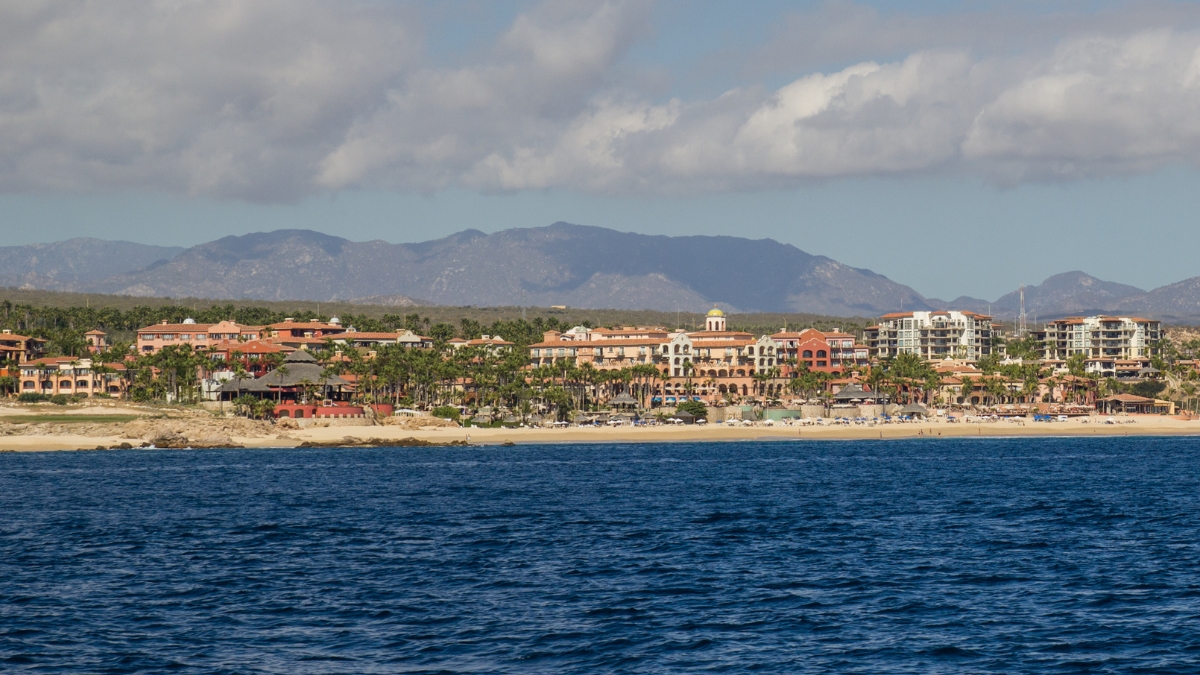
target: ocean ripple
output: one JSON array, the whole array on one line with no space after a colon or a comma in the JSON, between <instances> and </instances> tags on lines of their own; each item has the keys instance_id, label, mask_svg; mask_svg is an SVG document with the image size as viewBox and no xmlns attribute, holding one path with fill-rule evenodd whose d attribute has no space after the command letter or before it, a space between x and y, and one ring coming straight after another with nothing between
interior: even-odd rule
<instances>
[{"instance_id":1,"label":"ocean ripple","mask_svg":"<svg viewBox=\"0 0 1200 675\"><path fill-rule=\"evenodd\" d=\"M6 672L191 673L641 673L683 672L996 673L1200 673L1200 442L1188 439L1108 438L1104 439L929 439L893 442L544 446L497 448L412 448L0 454L0 669Z\"/></svg>"}]
</instances>

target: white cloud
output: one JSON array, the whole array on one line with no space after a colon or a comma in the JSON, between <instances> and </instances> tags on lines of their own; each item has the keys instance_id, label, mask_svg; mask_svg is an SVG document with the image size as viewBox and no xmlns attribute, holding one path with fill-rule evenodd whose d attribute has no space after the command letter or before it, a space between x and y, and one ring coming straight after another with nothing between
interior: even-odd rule
<instances>
[{"instance_id":1,"label":"white cloud","mask_svg":"<svg viewBox=\"0 0 1200 675\"><path fill-rule=\"evenodd\" d=\"M1164 4L1079 17L1057 14L1039 21L1003 16L888 17L851 5L833 5L814 15L787 19L773 42L756 55L773 72L793 72L792 82L772 91L750 83L708 100L663 100L641 89L642 74L626 57L647 34L651 13L642 1L549 2L517 17L492 45L457 67L431 66L424 54L424 28L407 5L366 3L188 2L26 2L0 7L0 190L87 191L134 189L272 201L355 187L421 192L456 186L483 191L564 188L603 193L689 192L752 189L841 176L970 171L1003 182L1057 180L1200 163L1200 32L1170 27L1200 16L1193 9ZM817 73L811 65L865 54L873 47L888 58L863 58Z\"/></svg>"}]
</instances>

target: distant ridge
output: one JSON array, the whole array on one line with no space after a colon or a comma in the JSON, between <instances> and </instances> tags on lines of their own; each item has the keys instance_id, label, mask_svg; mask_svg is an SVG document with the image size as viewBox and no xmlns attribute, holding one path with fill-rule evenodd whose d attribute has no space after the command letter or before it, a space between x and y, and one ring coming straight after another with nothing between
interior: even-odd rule
<instances>
[{"instance_id":1,"label":"distant ridge","mask_svg":"<svg viewBox=\"0 0 1200 675\"><path fill-rule=\"evenodd\" d=\"M144 296L333 301L399 307L425 305L550 306L698 312L716 305L737 312L786 312L869 317L897 310L966 309L1013 320L1019 312L1019 295L1015 290L991 302L965 295L950 301L926 297L887 277L768 239L756 240L725 236L651 236L559 222L546 227L509 229L491 234L469 229L443 238L417 243L357 242L309 230L282 230L226 237L187 249L83 238L50 244L0 247L0 286ZM1030 320L1102 313L1141 314L1175 323L1200 322L1200 276L1148 291L1071 270L1025 288L1026 310Z\"/></svg>"},{"instance_id":2,"label":"distant ridge","mask_svg":"<svg viewBox=\"0 0 1200 675\"><path fill-rule=\"evenodd\" d=\"M123 241L111 241L92 238L76 238L54 243L0 247L0 286L33 288L49 290L82 290L86 284L118 275L145 269L156 264L164 264L186 249L179 247L166 247L146 245Z\"/></svg>"},{"instance_id":3,"label":"distant ridge","mask_svg":"<svg viewBox=\"0 0 1200 675\"><path fill-rule=\"evenodd\" d=\"M625 233L602 228L557 223L548 227L513 229L490 234L469 230L440 239L414 244L390 244L382 241L356 242L308 230L284 230L224 238L196 246L153 268L115 275L94 285L97 292L151 296L239 297L276 300L295 299L325 300L398 296L451 305L569 305L574 307L703 311L717 304L739 311L782 311L844 316L869 316L896 306L927 307L919 293L871 271L853 268L775 241L703 236L673 237Z\"/></svg>"}]
</instances>

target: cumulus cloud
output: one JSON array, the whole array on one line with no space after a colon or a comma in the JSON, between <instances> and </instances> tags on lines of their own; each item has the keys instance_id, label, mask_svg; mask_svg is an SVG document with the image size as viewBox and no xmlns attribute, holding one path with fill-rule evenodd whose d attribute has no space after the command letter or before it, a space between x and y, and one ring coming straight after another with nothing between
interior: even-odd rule
<instances>
[{"instance_id":1,"label":"cumulus cloud","mask_svg":"<svg viewBox=\"0 0 1200 675\"><path fill-rule=\"evenodd\" d=\"M565 188L604 193L641 193L752 189L841 176L971 171L1001 182L1066 179L1200 163L1200 32L1181 28L1187 9L1166 5L1120 15L1054 16L1034 24L1007 17L886 18L854 6L840 5L784 23L780 36L812 36L798 52L779 36L756 55L780 73L793 61L791 82L772 90L750 82L707 100L664 99L644 90L629 50L651 36L646 2L549 2L519 16L470 62L449 67L433 65L426 56L421 17L400 3L192 2L52 2L48 0L0 7L0 190L89 191L136 189L273 201L350 188L423 191L459 186L480 191ZM895 57L851 59L850 65L815 69L811 64L865 53L872 44Z\"/></svg>"}]
</instances>

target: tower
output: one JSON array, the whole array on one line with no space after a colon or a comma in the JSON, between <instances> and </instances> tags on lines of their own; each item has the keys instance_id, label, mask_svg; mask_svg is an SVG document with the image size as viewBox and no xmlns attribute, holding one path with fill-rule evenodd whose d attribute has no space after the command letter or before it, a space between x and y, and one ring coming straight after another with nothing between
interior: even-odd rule
<instances>
[{"instance_id":1,"label":"tower","mask_svg":"<svg viewBox=\"0 0 1200 675\"><path fill-rule=\"evenodd\" d=\"M724 312L715 307L709 311L706 317L706 331L726 331L726 318Z\"/></svg>"},{"instance_id":2,"label":"tower","mask_svg":"<svg viewBox=\"0 0 1200 675\"><path fill-rule=\"evenodd\" d=\"M1020 297L1020 308L1018 330L1017 328L1018 338L1023 338L1027 332L1027 328L1025 304L1024 285L1021 284L1019 293Z\"/></svg>"}]
</instances>

